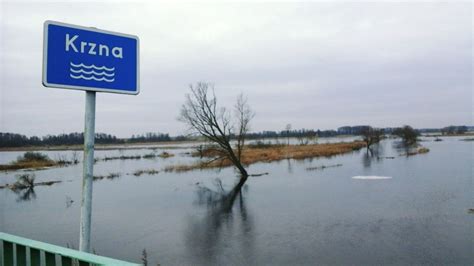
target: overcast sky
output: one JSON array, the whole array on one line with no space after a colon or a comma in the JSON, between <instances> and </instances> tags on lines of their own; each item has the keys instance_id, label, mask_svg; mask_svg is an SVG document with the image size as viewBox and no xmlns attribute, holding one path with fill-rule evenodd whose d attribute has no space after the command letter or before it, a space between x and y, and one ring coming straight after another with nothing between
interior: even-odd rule
<instances>
[{"instance_id":1,"label":"overcast sky","mask_svg":"<svg viewBox=\"0 0 474 266\"><path fill-rule=\"evenodd\" d=\"M123 137L146 132L163 132L175 135L185 133L186 126L176 120L189 84L199 81L207 81L215 83L218 100L223 106L231 106L240 92L245 94L256 113L252 126L253 131L270 130L281 130L290 122L294 128L311 128L330 129L345 125L368 124L381 127L408 124L418 127L439 127L452 124L473 124L472 50L473 42L472 2L444 3L326 3L316 2L294 3L177 3L173 4L136 2L132 3L88 2L77 3L36 1L32 2L2 1L0 7L0 132L15 132L31 136L83 131L84 91L46 88L41 85L42 64L43 21L51 20L137 35L140 39L141 93L137 96L101 93L97 95L96 131L108 133Z\"/></svg>"}]
</instances>

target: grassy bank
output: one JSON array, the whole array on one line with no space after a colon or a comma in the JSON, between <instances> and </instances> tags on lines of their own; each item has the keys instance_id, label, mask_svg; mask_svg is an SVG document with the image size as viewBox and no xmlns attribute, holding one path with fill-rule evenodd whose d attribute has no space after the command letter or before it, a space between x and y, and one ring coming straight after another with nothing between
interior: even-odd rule
<instances>
[{"instance_id":1,"label":"grassy bank","mask_svg":"<svg viewBox=\"0 0 474 266\"><path fill-rule=\"evenodd\" d=\"M415 150L410 152L404 153L406 154L402 154L399 156L411 156L419 154L424 154L429 152L430 150L428 148L422 147L420 147Z\"/></svg>"},{"instance_id":2,"label":"grassy bank","mask_svg":"<svg viewBox=\"0 0 474 266\"><path fill-rule=\"evenodd\" d=\"M172 157L175 155L173 154L165 151L159 154L153 153L151 153L143 155L131 155L125 156L125 155L109 157L99 158L95 158L94 161L97 162L101 161L120 160L131 160L150 159L161 158L165 159L166 158Z\"/></svg>"},{"instance_id":3,"label":"grassy bank","mask_svg":"<svg viewBox=\"0 0 474 266\"><path fill-rule=\"evenodd\" d=\"M40 168L56 166L60 165L60 163L56 161L51 160L48 156L40 153L34 152L27 152L22 156L18 157L17 160L9 164L4 165L0 165L0 171L14 170L23 169L36 168Z\"/></svg>"},{"instance_id":4,"label":"grassy bank","mask_svg":"<svg viewBox=\"0 0 474 266\"><path fill-rule=\"evenodd\" d=\"M302 159L318 157L327 157L346 153L363 148L367 145L361 141L355 141L353 142L347 142L323 144L299 145L273 145L253 146L248 146L244 151L242 155L242 162L246 165L248 165L259 162L269 162L278 161L286 159L294 159L298 160ZM185 165L175 165L166 167L164 170L168 172L180 172L206 168L227 167L233 165L227 158L219 159L220 153L214 149L209 149L192 155L197 156L201 156L206 160L195 164Z\"/></svg>"}]
</instances>

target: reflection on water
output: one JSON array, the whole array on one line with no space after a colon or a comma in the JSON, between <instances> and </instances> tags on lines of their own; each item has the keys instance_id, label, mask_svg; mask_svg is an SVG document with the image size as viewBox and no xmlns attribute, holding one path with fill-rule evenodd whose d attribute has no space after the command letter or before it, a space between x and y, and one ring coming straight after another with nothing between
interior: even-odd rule
<instances>
[{"instance_id":1,"label":"reflection on water","mask_svg":"<svg viewBox=\"0 0 474 266\"><path fill-rule=\"evenodd\" d=\"M397 141L393 141L392 145L393 149L397 151L399 155L403 155L407 157L408 157L410 153L414 152L417 148L421 146L419 143L412 143L408 144L402 141L398 140Z\"/></svg>"},{"instance_id":2,"label":"reflection on water","mask_svg":"<svg viewBox=\"0 0 474 266\"><path fill-rule=\"evenodd\" d=\"M22 189L11 190L18 195L17 200L15 201L19 202L24 201L29 201L33 199L36 199L36 194L33 186Z\"/></svg>"},{"instance_id":3,"label":"reflection on water","mask_svg":"<svg viewBox=\"0 0 474 266\"><path fill-rule=\"evenodd\" d=\"M294 173L293 172L292 160L290 159L285 160L287 161L287 165L288 173L290 174Z\"/></svg>"},{"instance_id":4,"label":"reflection on water","mask_svg":"<svg viewBox=\"0 0 474 266\"><path fill-rule=\"evenodd\" d=\"M247 211L244 194L248 187L244 185L246 180L241 179L229 190L224 189L221 179L214 179L214 190L199 184L196 191L196 199L195 203L199 206L207 208L204 217L199 219L191 218L186 233L186 247L197 264L210 265L220 264L219 260L226 261L222 257L228 247L230 238L237 238L242 248L243 256L247 258L251 258L253 238L253 225L251 217Z\"/></svg>"},{"instance_id":5,"label":"reflection on water","mask_svg":"<svg viewBox=\"0 0 474 266\"><path fill-rule=\"evenodd\" d=\"M377 162L381 160L384 155L384 152L383 145L380 145L380 143L377 143L366 149L362 157L363 166L366 168L370 168L373 162Z\"/></svg>"}]
</instances>

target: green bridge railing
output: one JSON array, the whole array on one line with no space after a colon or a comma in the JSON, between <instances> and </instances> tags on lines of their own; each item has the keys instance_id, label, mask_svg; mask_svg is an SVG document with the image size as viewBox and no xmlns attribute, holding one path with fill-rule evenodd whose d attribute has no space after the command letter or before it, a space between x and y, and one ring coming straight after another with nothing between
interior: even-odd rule
<instances>
[{"instance_id":1,"label":"green bridge railing","mask_svg":"<svg viewBox=\"0 0 474 266\"><path fill-rule=\"evenodd\" d=\"M136 266L141 264L136 264L109 258L75 250L41 242L16 236L0 232L0 266L30 266L71 266L75 265L79 266L88 265L113 265Z\"/></svg>"}]
</instances>

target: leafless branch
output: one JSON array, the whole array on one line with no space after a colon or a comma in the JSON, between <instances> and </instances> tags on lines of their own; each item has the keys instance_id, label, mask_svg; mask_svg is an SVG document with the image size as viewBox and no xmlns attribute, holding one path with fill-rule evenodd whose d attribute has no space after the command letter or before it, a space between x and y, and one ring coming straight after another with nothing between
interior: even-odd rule
<instances>
[{"instance_id":1,"label":"leafless branch","mask_svg":"<svg viewBox=\"0 0 474 266\"><path fill-rule=\"evenodd\" d=\"M186 100L181 109L181 113L179 120L187 124L193 130L218 146L227 159L229 159L245 178L249 175L241 163L242 152L245 142L245 136L249 130L250 122L254 116L254 112L250 108L245 97L241 94L238 98L235 107L235 117L234 124L230 112L224 107L218 108L213 84L203 82L199 82L195 86L190 85L191 93L186 95ZM235 135L237 141L235 153L230 142L233 135ZM238 129L234 133L233 129Z\"/></svg>"}]
</instances>

